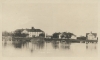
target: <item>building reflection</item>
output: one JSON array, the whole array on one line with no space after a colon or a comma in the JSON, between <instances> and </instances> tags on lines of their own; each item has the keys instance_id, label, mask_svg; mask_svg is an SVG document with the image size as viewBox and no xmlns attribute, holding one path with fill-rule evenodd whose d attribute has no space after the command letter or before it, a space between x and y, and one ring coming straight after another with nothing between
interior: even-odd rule
<instances>
[{"instance_id":1,"label":"building reflection","mask_svg":"<svg viewBox=\"0 0 100 60\"><path fill-rule=\"evenodd\" d=\"M70 49L71 42L67 41L61 41L61 48L64 49Z\"/></svg>"},{"instance_id":2,"label":"building reflection","mask_svg":"<svg viewBox=\"0 0 100 60\"><path fill-rule=\"evenodd\" d=\"M52 45L54 49L59 49L59 46L60 42L56 40L54 41L52 41Z\"/></svg>"},{"instance_id":3,"label":"building reflection","mask_svg":"<svg viewBox=\"0 0 100 60\"><path fill-rule=\"evenodd\" d=\"M12 40L12 41L7 40L7 41L3 41L2 45L3 45L3 47L9 46L8 45L10 45L17 49L29 50L29 52L33 53L33 52L37 52L37 51L45 51L46 52L46 51L49 52L49 51L55 51L57 49L57 51L61 51L63 48L65 51L66 49L71 50L70 48L73 48L72 45L74 45L74 44L68 41L65 41L65 40L59 41L59 40L45 41L45 40L32 40L32 41L26 41L26 40ZM84 44L78 43L79 45L83 46L86 50L93 50L93 49L96 50L97 49L97 43L87 43L86 44L84 43ZM11 42L10 44L9 42ZM77 47L76 45L75 47ZM77 44L77 43L76 43ZM83 46L84 45L84 46Z\"/></svg>"},{"instance_id":4,"label":"building reflection","mask_svg":"<svg viewBox=\"0 0 100 60\"><path fill-rule=\"evenodd\" d=\"M86 49L97 49L97 44L95 43L86 43Z\"/></svg>"},{"instance_id":5,"label":"building reflection","mask_svg":"<svg viewBox=\"0 0 100 60\"><path fill-rule=\"evenodd\" d=\"M64 49L70 49L71 42L65 41L58 41L54 40L56 41L52 41L52 45L54 49L61 49L59 48Z\"/></svg>"}]
</instances>

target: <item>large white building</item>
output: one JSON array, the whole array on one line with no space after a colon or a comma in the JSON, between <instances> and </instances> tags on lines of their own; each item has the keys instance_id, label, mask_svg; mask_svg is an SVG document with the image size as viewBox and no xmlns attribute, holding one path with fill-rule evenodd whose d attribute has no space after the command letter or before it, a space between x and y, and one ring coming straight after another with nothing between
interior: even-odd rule
<instances>
[{"instance_id":1,"label":"large white building","mask_svg":"<svg viewBox=\"0 0 100 60\"><path fill-rule=\"evenodd\" d=\"M89 33L86 33L86 39L89 40L97 40L97 33L91 33L93 32Z\"/></svg>"},{"instance_id":2,"label":"large white building","mask_svg":"<svg viewBox=\"0 0 100 60\"><path fill-rule=\"evenodd\" d=\"M22 34L24 33L29 35L26 37L38 37L41 33L45 33L40 29L36 29L33 27L30 29L17 29L21 31L21 35Z\"/></svg>"}]
</instances>

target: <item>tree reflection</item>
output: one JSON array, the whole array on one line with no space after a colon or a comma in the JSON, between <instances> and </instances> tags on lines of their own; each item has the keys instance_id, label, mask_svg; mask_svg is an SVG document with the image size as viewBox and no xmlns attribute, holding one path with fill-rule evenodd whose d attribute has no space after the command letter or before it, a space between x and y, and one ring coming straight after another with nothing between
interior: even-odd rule
<instances>
[{"instance_id":1,"label":"tree reflection","mask_svg":"<svg viewBox=\"0 0 100 60\"><path fill-rule=\"evenodd\" d=\"M40 50L44 48L44 41L42 40L37 40L39 41L33 40L35 41L31 41L32 47L31 48L31 52L33 52L35 50Z\"/></svg>"},{"instance_id":2,"label":"tree reflection","mask_svg":"<svg viewBox=\"0 0 100 60\"><path fill-rule=\"evenodd\" d=\"M7 45L7 41L4 41L4 42L3 46L6 47Z\"/></svg>"},{"instance_id":3,"label":"tree reflection","mask_svg":"<svg viewBox=\"0 0 100 60\"><path fill-rule=\"evenodd\" d=\"M26 43L28 42L24 41L18 40L13 40L12 43L15 48L20 48L25 47L25 44L27 47Z\"/></svg>"}]
</instances>

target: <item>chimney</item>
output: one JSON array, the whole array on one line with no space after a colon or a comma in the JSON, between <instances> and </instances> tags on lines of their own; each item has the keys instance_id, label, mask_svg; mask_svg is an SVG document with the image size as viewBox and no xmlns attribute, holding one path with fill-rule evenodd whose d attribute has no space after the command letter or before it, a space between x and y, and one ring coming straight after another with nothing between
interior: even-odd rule
<instances>
[{"instance_id":1,"label":"chimney","mask_svg":"<svg viewBox=\"0 0 100 60\"><path fill-rule=\"evenodd\" d=\"M30 28L33 29L34 29L34 27Z\"/></svg>"},{"instance_id":2,"label":"chimney","mask_svg":"<svg viewBox=\"0 0 100 60\"><path fill-rule=\"evenodd\" d=\"M89 32L92 33L92 32L93 31Z\"/></svg>"}]
</instances>

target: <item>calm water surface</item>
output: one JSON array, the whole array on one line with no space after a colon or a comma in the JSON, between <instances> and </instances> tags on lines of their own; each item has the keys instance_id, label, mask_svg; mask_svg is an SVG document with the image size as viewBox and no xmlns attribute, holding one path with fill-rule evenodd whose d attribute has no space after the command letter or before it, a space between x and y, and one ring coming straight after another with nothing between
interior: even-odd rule
<instances>
[{"instance_id":1,"label":"calm water surface","mask_svg":"<svg viewBox=\"0 0 100 60\"><path fill-rule=\"evenodd\" d=\"M18 57L16 56L20 57L24 56L23 57L25 56L26 58L27 56L30 57L97 57L98 55L97 49L98 51L97 43L88 43L90 44L82 43L68 43L57 41L42 41L34 42L30 41L32 42L28 42L22 41L24 42L14 41L2 41L2 49L3 47L2 52L3 50L2 55L5 56L11 56Z\"/></svg>"}]
</instances>

